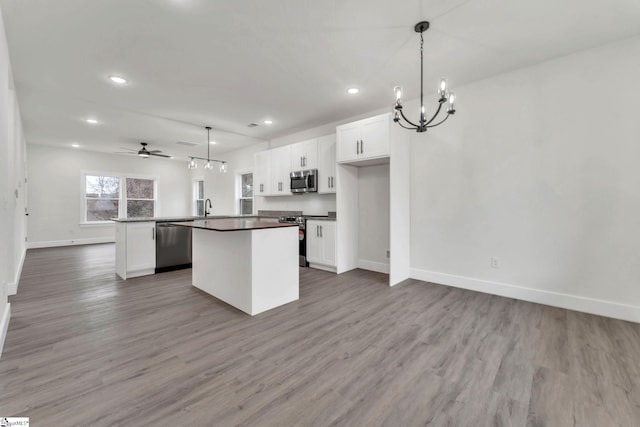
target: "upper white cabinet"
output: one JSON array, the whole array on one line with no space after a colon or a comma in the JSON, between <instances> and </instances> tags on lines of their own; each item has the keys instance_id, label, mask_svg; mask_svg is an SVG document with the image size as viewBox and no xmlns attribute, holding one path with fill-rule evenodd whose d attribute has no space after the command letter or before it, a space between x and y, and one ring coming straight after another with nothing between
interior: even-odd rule
<instances>
[{"instance_id":1,"label":"upper white cabinet","mask_svg":"<svg viewBox=\"0 0 640 427\"><path fill-rule=\"evenodd\" d=\"M263 151L255 154L254 159L254 194L261 196L271 195L271 155L269 151Z\"/></svg>"},{"instance_id":2,"label":"upper white cabinet","mask_svg":"<svg viewBox=\"0 0 640 427\"><path fill-rule=\"evenodd\" d=\"M384 114L336 127L337 135L337 162L342 163L351 163L360 161L386 157L389 157L390 121L390 114Z\"/></svg>"},{"instance_id":3,"label":"upper white cabinet","mask_svg":"<svg viewBox=\"0 0 640 427\"><path fill-rule=\"evenodd\" d=\"M271 158L271 195L291 195L290 186L291 160L291 146L288 145L269 150Z\"/></svg>"},{"instance_id":4,"label":"upper white cabinet","mask_svg":"<svg viewBox=\"0 0 640 427\"><path fill-rule=\"evenodd\" d=\"M318 169L318 140L316 139L309 140L294 144L291 145L291 171L295 171L311 169Z\"/></svg>"},{"instance_id":5,"label":"upper white cabinet","mask_svg":"<svg viewBox=\"0 0 640 427\"><path fill-rule=\"evenodd\" d=\"M319 138L317 143L318 149L318 193L335 193L336 157L336 136L334 134Z\"/></svg>"},{"instance_id":6,"label":"upper white cabinet","mask_svg":"<svg viewBox=\"0 0 640 427\"><path fill-rule=\"evenodd\" d=\"M116 222L116 272L122 279L126 279L155 273L156 261L156 227L156 222L126 222L128 223Z\"/></svg>"},{"instance_id":7,"label":"upper white cabinet","mask_svg":"<svg viewBox=\"0 0 640 427\"><path fill-rule=\"evenodd\" d=\"M295 171L313 169L318 169L318 193L336 193L336 135L332 134L323 137L309 140L256 153L254 157L254 194L258 196L272 196L291 195L290 184L290 172Z\"/></svg>"}]
</instances>

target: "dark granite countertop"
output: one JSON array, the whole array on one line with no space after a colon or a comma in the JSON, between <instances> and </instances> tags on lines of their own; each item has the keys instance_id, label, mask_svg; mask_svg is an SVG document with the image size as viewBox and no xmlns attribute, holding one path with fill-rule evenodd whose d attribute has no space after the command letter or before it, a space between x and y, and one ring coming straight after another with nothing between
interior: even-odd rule
<instances>
[{"instance_id":1,"label":"dark granite countertop","mask_svg":"<svg viewBox=\"0 0 640 427\"><path fill-rule=\"evenodd\" d=\"M272 228L293 227L298 227L298 223L280 223L273 221L265 221L257 217L249 218L234 218L198 220L187 222L172 222L173 225L223 232L228 231L235 231L252 230Z\"/></svg>"},{"instance_id":2,"label":"dark granite countertop","mask_svg":"<svg viewBox=\"0 0 640 427\"><path fill-rule=\"evenodd\" d=\"M164 217L148 217L126 218L111 218L111 221L118 222L176 222L189 221L211 219L218 219L241 218L264 218L254 215L210 215L206 217L200 216L186 216Z\"/></svg>"}]
</instances>

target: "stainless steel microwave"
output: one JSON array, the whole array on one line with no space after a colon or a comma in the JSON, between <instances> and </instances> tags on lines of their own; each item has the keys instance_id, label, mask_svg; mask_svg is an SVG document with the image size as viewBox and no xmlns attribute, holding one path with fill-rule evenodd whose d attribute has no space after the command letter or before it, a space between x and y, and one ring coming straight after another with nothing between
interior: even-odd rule
<instances>
[{"instance_id":1,"label":"stainless steel microwave","mask_svg":"<svg viewBox=\"0 0 640 427\"><path fill-rule=\"evenodd\" d=\"M296 171L290 173L290 187L292 193L298 193L317 192L317 169L312 169L308 170Z\"/></svg>"}]
</instances>

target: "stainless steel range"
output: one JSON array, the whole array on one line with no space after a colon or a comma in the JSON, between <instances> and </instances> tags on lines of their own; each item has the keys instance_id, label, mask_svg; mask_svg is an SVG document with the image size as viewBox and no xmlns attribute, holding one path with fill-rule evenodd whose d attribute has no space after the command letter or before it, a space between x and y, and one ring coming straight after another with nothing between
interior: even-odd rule
<instances>
[{"instance_id":1,"label":"stainless steel range","mask_svg":"<svg viewBox=\"0 0 640 427\"><path fill-rule=\"evenodd\" d=\"M278 219L280 223L297 223L299 227L299 266L304 267L308 266L306 259L306 221L305 217L301 216L282 216Z\"/></svg>"}]
</instances>

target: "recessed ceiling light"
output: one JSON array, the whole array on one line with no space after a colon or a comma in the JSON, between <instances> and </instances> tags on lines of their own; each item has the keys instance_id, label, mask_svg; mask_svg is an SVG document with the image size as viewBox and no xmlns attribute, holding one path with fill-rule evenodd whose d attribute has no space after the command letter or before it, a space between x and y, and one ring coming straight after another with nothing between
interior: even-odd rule
<instances>
[{"instance_id":1,"label":"recessed ceiling light","mask_svg":"<svg viewBox=\"0 0 640 427\"><path fill-rule=\"evenodd\" d=\"M91 118L87 119L86 118L86 122L90 124L96 124L99 122L95 119Z\"/></svg>"},{"instance_id":2,"label":"recessed ceiling light","mask_svg":"<svg viewBox=\"0 0 640 427\"><path fill-rule=\"evenodd\" d=\"M273 121L268 119L266 120L264 120L263 123L267 125L269 125L273 124Z\"/></svg>"},{"instance_id":3,"label":"recessed ceiling light","mask_svg":"<svg viewBox=\"0 0 640 427\"><path fill-rule=\"evenodd\" d=\"M353 95L359 93L360 90L358 88L352 87L347 89L347 93Z\"/></svg>"},{"instance_id":4,"label":"recessed ceiling light","mask_svg":"<svg viewBox=\"0 0 640 427\"><path fill-rule=\"evenodd\" d=\"M109 78L112 82L119 84L123 84L127 83L127 80L123 77L115 75L110 75Z\"/></svg>"},{"instance_id":5,"label":"recessed ceiling light","mask_svg":"<svg viewBox=\"0 0 640 427\"><path fill-rule=\"evenodd\" d=\"M209 141L211 145L215 145L218 143L216 141L212 140L210 141Z\"/></svg>"},{"instance_id":6,"label":"recessed ceiling light","mask_svg":"<svg viewBox=\"0 0 640 427\"><path fill-rule=\"evenodd\" d=\"M79 148L80 146L80 145L76 143L72 143L71 146L75 148Z\"/></svg>"}]
</instances>

